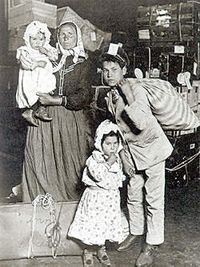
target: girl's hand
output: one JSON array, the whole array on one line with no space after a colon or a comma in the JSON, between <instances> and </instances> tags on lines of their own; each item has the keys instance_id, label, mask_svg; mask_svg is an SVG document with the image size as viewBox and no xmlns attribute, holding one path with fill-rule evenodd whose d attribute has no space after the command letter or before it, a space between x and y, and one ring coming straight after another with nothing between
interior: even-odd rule
<instances>
[{"instance_id":1,"label":"girl's hand","mask_svg":"<svg viewBox=\"0 0 200 267\"><path fill-rule=\"evenodd\" d=\"M46 93L37 93L37 94L39 97L39 101L42 105L51 106L57 106L61 105L62 101L62 98L58 96L51 96L50 94Z\"/></svg>"},{"instance_id":2,"label":"girl's hand","mask_svg":"<svg viewBox=\"0 0 200 267\"><path fill-rule=\"evenodd\" d=\"M107 162L110 166L114 164L117 160L117 156L113 153L111 153L111 154L107 160Z\"/></svg>"}]
</instances>

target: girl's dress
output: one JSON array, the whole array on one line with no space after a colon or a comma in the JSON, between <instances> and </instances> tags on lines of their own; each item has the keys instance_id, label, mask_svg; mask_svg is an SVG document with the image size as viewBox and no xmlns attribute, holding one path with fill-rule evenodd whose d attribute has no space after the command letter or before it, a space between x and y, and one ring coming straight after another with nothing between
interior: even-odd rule
<instances>
[{"instance_id":1,"label":"girl's dress","mask_svg":"<svg viewBox=\"0 0 200 267\"><path fill-rule=\"evenodd\" d=\"M81 198L73 221L68 232L68 236L79 239L84 243L90 245L104 245L106 240L113 242L122 242L125 236L122 225L122 215L120 207L120 196L119 187L122 187L122 182L124 178L120 159L111 166L108 165L102 152L95 150L87 160L83 175L83 181L87 186Z\"/></svg>"}]
</instances>

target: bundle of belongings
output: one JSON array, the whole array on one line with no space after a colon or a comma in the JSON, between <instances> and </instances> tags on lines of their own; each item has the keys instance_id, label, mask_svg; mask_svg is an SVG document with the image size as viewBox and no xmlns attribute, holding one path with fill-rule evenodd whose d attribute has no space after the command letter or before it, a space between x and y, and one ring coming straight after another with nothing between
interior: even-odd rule
<instances>
[{"instance_id":1,"label":"bundle of belongings","mask_svg":"<svg viewBox=\"0 0 200 267\"><path fill-rule=\"evenodd\" d=\"M196 128L200 126L200 122L198 118L187 103L183 99L178 93L174 87L167 81L159 79L150 79L146 78L142 79L136 79L128 78L132 88L138 85L143 87L146 91L150 106L153 113L164 130L188 130Z\"/></svg>"}]
</instances>

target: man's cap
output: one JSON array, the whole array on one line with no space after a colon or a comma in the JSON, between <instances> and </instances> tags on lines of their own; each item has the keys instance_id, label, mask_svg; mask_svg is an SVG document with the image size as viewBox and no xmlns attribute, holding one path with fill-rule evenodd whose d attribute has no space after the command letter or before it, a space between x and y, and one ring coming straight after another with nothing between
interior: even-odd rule
<instances>
[{"instance_id":1,"label":"man's cap","mask_svg":"<svg viewBox=\"0 0 200 267\"><path fill-rule=\"evenodd\" d=\"M99 61L101 65L104 61L109 61L118 62L121 67L127 66L131 63L130 62L127 54L122 47L121 43L117 44L110 43L110 45L103 48L102 52L99 58Z\"/></svg>"}]
</instances>

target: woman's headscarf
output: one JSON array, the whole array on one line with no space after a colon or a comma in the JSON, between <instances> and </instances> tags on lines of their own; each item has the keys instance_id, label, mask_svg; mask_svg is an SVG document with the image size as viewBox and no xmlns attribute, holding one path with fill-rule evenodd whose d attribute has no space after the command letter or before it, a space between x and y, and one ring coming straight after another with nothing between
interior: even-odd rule
<instances>
[{"instance_id":1,"label":"woman's headscarf","mask_svg":"<svg viewBox=\"0 0 200 267\"><path fill-rule=\"evenodd\" d=\"M76 30L77 38L77 43L75 47L71 49L64 49L61 45L59 41L58 35L59 37L59 30L57 36L58 41L56 45L58 49L58 50L62 55L61 61L60 62L62 66L59 67L59 70L63 65L67 56L72 55L73 55L73 62L76 63L77 63L79 57L87 58L86 57L86 55L83 44L81 31L79 27L73 22L69 21L64 21L66 22L62 22L58 27L58 30L64 25L68 24L74 26Z\"/></svg>"}]
</instances>

